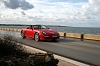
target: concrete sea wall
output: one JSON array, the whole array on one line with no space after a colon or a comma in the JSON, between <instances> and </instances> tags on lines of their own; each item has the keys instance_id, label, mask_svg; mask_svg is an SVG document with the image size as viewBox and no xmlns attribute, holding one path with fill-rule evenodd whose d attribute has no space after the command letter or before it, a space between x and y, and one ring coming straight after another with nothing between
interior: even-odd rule
<instances>
[{"instance_id":1,"label":"concrete sea wall","mask_svg":"<svg viewBox=\"0 0 100 66\"><path fill-rule=\"evenodd\" d=\"M65 38L69 37L70 38L76 38L82 40L86 40L84 39L88 40L86 39L90 40L93 40L100 41L100 35L92 34L83 34L75 33L71 33L59 32L60 36Z\"/></svg>"}]
</instances>

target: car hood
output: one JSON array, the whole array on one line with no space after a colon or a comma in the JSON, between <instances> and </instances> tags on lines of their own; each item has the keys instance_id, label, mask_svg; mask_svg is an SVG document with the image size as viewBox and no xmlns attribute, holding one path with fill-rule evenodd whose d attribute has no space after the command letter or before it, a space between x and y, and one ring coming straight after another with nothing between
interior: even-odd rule
<instances>
[{"instance_id":1,"label":"car hood","mask_svg":"<svg viewBox=\"0 0 100 66\"><path fill-rule=\"evenodd\" d=\"M57 31L53 29L41 29L41 31L48 33L56 33Z\"/></svg>"}]
</instances>

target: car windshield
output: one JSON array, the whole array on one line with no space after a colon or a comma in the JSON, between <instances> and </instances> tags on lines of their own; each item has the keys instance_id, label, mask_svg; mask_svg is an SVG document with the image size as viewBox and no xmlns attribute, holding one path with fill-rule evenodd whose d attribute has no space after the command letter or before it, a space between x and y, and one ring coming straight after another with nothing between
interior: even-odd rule
<instances>
[{"instance_id":1,"label":"car windshield","mask_svg":"<svg viewBox=\"0 0 100 66\"><path fill-rule=\"evenodd\" d=\"M49 28L43 25L34 25L34 29L47 29Z\"/></svg>"},{"instance_id":2,"label":"car windshield","mask_svg":"<svg viewBox=\"0 0 100 66\"><path fill-rule=\"evenodd\" d=\"M41 25L41 29L47 29L47 27L43 25Z\"/></svg>"}]
</instances>

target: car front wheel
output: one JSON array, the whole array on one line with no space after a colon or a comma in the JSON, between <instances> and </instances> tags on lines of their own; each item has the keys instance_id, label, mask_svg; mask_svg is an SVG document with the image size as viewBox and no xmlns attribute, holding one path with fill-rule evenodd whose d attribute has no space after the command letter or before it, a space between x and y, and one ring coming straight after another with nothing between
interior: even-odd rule
<instances>
[{"instance_id":1,"label":"car front wheel","mask_svg":"<svg viewBox=\"0 0 100 66\"><path fill-rule=\"evenodd\" d=\"M26 38L25 35L24 31L21 31L21 34L22 38Z\"/></svg>"},{"instance_id":2,"label":"car front wheel","mask_svg":"<svg viewBox=\"0 0 100 66\"><path fill-rule=\"evenodd\" d=\"M39 41L39 34L37 32L35 35L35 41Z\"/></svg>"}]
</instances>

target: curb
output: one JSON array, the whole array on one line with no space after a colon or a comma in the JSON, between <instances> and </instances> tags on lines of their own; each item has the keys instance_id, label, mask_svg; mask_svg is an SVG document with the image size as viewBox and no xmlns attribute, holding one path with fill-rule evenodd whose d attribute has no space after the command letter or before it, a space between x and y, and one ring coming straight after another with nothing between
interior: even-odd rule
<instances>
[{"instance_id":1,"label":"curb","mask_svg":"<svg viewBox=\"0 0 100 66\"><path fill-rule=\"evenodd\" d=\"M58 59L63 60L67 62L71 63L78 66L91 66L87 64L86 64L73 60L60 56L56 54L54 54L54 57ZM42 53L40 52L45 53L47 52L45 51L31 47L27 45L22 45L25 49L26 47L26 51L33 53L34 53L34 51Z\"/></svg>"}]
</instances>

